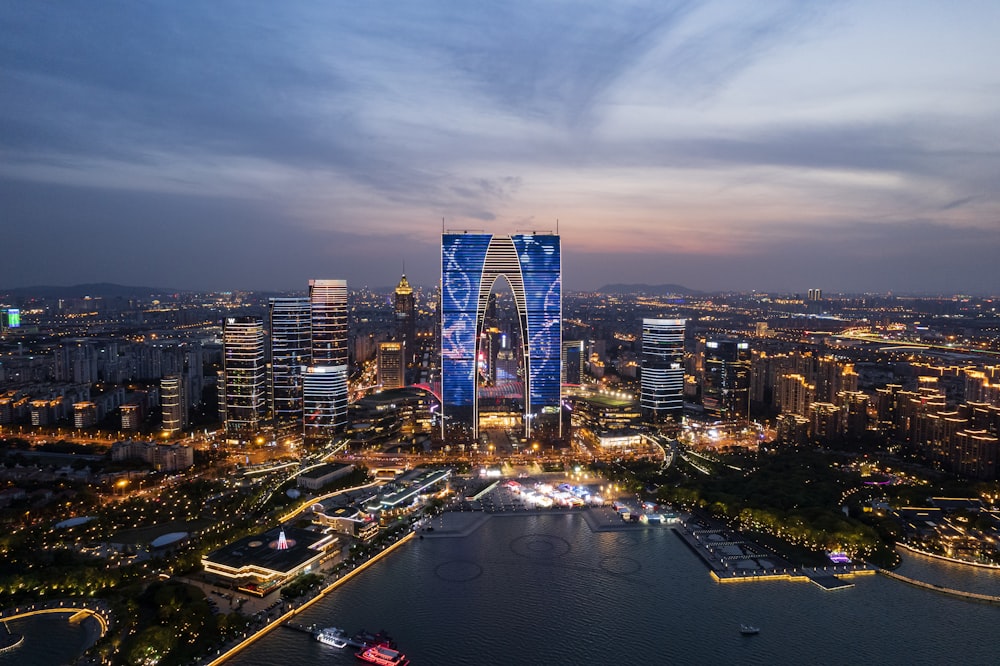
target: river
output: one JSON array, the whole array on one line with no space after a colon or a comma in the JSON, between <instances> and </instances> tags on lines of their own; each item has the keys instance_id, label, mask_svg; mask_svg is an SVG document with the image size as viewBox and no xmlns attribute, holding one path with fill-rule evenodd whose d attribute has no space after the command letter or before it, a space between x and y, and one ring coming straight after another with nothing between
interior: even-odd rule
<instances>
[{"instance_id":1,"label":"river","mask_svg":"<svg viewBox=\"0 0 1000 666\"><path fill-rule=\"evenodd\" d=\"M700 560L665 526L638 531L594 533L580 515L558 513L532 516L494 516L466 537L414 540L303 613L299 619L305 624L388 631L416 666L463 664L612 664L637 662L655 664L786 664L806 662L828 664L867 660L884 664L997 663L995 648L989 639L1000 619L1000 607L963 601L878 576L858 578L854 588L829 593L809 583L784 581L726 584L714 583ZM351 651L321 645L303 633L280 627L226 663L235 666L272 666L276 664L358 664ZM761 634L747 638L738 633L741 622L760 626Z\"/></svg>"},{"instance_id":2,"label":"river","mask_svg":"<svg viewBox=\"0 0 1000 666\"><path fill-rule=\"evenodd\" d=\"M856 578L854 588L829 593L807 582L778 581L716 584L698 558L666 526L618 532L593 532L580 514L556 513L541 515L496 515L464 536L415 539L316 603L296 619L308 625L388 631L416 666L536 664L837 664L866 661L882 664L998 663L991 637L1000 619L1000 606L965 601L878 576ZM44 616L11 622L11 630L26 635L25 645L0 656L0 666L50 666L69 662L86 644L86 629L67 623L65 616ZM228 661L227 666L358 665L352 651L321 645L307 634L280 627ZM1000 573L963 567L906 554L902 574L971 591L1000 594ZM741 622L761 627L760 635L746 637L738 633Z\"/></svg>"}]
</instances>

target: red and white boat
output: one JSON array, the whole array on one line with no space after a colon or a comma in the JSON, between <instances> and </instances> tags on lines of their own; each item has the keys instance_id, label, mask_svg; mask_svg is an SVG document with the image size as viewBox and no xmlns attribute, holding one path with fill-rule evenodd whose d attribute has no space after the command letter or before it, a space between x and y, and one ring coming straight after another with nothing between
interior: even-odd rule
<instances>
[{"instance_id":1,"label":"red and white boat","mask_svg":"<svg viewBox=\"0 0 1000 666\"><path fill-rule=\"evenodd\" d=\"M376 645L362 650L356 653L356 656L363 661L381 666L407 666L409 662L405 655L398 651L388 647Z\"/></svg>"}]
</instances>

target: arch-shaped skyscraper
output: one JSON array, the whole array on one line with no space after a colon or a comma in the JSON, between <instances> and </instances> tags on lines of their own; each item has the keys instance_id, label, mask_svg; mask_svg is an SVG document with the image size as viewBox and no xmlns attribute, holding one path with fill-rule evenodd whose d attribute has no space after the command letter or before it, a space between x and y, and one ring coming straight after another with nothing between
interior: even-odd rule
<instances>
[{"instance_id":1,"label":"arch-shaped skyscraper","mask_svg":"<svg viewBox=\"0 0 1000 666\"><path fill-rule=\"evenodd\" d=\"M549 233L536 233L505 236L479 233L445 233L442 237L441 342L442 364L442 433L449 426L466 426L472 438L478 437L478 395L476 377L476 362L479 355L479 343L490 293L497 280L503 275L512 289L520 323L525 385L523 407L525 430L530 435L534 422L551 416L558 422L560 406L561 320L561 252L559 235Z\"/></svg>"}]
</instances>

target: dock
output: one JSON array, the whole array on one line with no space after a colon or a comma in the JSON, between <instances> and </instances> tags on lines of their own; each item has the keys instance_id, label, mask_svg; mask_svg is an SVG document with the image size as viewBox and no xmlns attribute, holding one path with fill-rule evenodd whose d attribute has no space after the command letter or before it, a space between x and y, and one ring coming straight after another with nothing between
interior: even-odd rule
<instances>
[{"instance_id":1,"label":"dock","mask_svg":"<svg viewBox=\"0 0 1000 666\"><path fill-rule=\"evenodd\" d=\"M708 567L713 578L720 583L765 581L772 580L809 581L826 591L835 591L853 587L854 583L845 581L844 578L874 574L875 568L866 564L831 565L826 567L798 568L733 530L721 527L701 527L684 524L674 532Z\"/></svg>"},{"instance_id":2,"label":"dock","mask_svg":"<svg viewBox=\"0 0 1000 666\"><path fill-rule=\"evenodd\" d=\"M310 635L315 636L317 629L314 625L307 626L300 623L286 622L281 626L294 630L310 634Z\"/></svg>"},{"instance_id":3,"label":"dock","mask_svg":"<svg viewBox=\"0 0 1000 666\"><path fill-rule=\"evenodd\" d=\"M339 637L347 644L344 648L337 648L334 646L328 646L334 649L347 649L348 647L358 649L363 649L369 647L381 638L391 642L391 638L387 635L379 634L370 634L363 629L350 636L345 634ZM323 628L312 625L304 625L300 623L286 622L281 625L289 629L309 634L314 641L317 633ZM362 636L365 640L358 640Z\"/></svg>"},{"instance_id":4,"label":"dock","mask_svg":"<svg viewBox=\"0 0 1000 666\"><path fill-rule=\"evenodd\" d=\"M845 581L833 575L815 575L811 576L807 575L814 584L827 591L834 591L854 587L854 583Z\"/></svg>"}]
</instances>

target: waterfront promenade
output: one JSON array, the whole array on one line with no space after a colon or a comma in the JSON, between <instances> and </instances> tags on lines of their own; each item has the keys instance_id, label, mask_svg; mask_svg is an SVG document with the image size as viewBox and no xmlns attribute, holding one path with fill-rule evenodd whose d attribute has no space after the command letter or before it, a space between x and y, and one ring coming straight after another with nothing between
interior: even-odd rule
<instances>
[{"instance_id":1,"label":"waterfront promenade","mask_svg":"<svg viewBox=\"0 0 1000 666\"><path fill-rule=\"evenodd\" d=\"M690 519L674 532L708 567L711 576L720 583L751 582L774 580L809 581L828 591L854 586L843 579L861 575L873 575L877 568L867 564L832 564L822 567L797 567L736 531L706 523L697 519Z\"/></svg>"},{"instance_id":2,"label":"waterfront promenade","mask_svg":"<svg viewBox=\"0 0 1000 666\"><path fill-rule=\"evenodd\" d=\"M610 507L554 508L543 509L499 509L464 511L446 511L431 519L427 519L423 526L417 528L420 538L444 538L465 537L471 534L492 518L536 516L563 514L577 514L582 516L592 532L620 532L641 531L649 529L672 529L676 524L664 523L653 525L637 522L625 522L619 514Z\"/></svg>"},{"instance_id":3,"label":"waterfront promenade","mask_svg":"<svg viewBox=\"0 0 1000 666\"><path fill-rule=\"evenodd\" d=\"M328 595L334 590L366 569L379 560L393 552L415 537L414 532L410 532L346 573L335 574L333 580L313 596L280 615L273 617L269 616L260 624L236 640L221 648L216 656L210 657L202 662L206 666L218 666L233 656L241 652L272 631L277 627L293 619L300 613Z\"/></svg>"},{"instance_id":4,"label":"waterfront promenade","mask_svg":"<svg viewBox=\"0 0 1000 666\"><path fill-rule=\"evenodd\" d=\"M993 604L1000 604L1000 596L977 593L959 590L935 584L917 580L897 573L889 570L879 569L878 572L890 578L915 586L960 598Z\"/></svg>"},{"instance_id":5,"label":"waterfront promenade","mask_svg":"<svg viewBox=\"0 0 1000 666\"><path fill-rule=\"evenodd\" d=\"M897 549L900 549L926 557L943 561L958 565L993 570L1000 570L1000 565L989 563L966 560L967 559L959 559L919 549L908 544L899 542L895 544Z\"/></svg>"}]
</instances>

